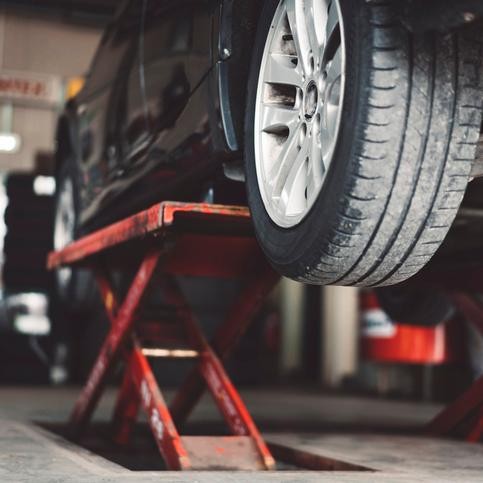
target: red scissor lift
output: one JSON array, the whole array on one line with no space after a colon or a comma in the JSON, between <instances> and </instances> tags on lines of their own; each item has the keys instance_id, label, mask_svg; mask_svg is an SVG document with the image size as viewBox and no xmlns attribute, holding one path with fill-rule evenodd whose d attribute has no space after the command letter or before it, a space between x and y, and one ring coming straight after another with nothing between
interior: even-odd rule
<instances>
[{"instance_id":1,"label":"red scissor lift","mask_svg":"<svg viewBox=\"0 0 483 483\"><path fill-rule=\"evenodd\" d=\"M84 266L94 270L108 316L111 322L111 328L73 411L70 422L74 437L79 437L89 421L104 388L108 376L120 359L124 359L124 374L114 413L115 438L120 443L127 443L140 407L144 409L153 435L168 469L179 470L218 468L255 470L274 468L274 460L242 400L220 361L228 356L279 278L266 262L253 237L248 210L242 207L164 202L138 214L100 230L75 242L63 250L49 254L48 266L52 269L64 265ZM176 275L242 279L244 288L210 343L206 339L176 280ZM204 391L207 386L233 435L225 437L207 436L180 436L177 428L186 419ZM150 364L150 357L195 358L195 366L180 388L169 408L157 383ZM145 294L155 288L162 291L165 301L173 308L167 320L143 320L139 316ZM121 301L115 292L111 279L113 270L128 269L139 256L138 267L129 288Z\"/></svg>"},{"instance_id":2,"label":"red scissor lift","mask_svg":"<svg viewBox=\"0 0 483 483\"><path fill-rule=\"evenodd\" d=\"M273 469L275 462L268 448L220 361L229 356L265 299L280 278L267 263L253 236L248 209L242 207L187 203L164 202L80 239L63 250L49 254L48 265L50 269L68 265L90 267L95 273L111 327L88 379L76 403L70 421L73 437L78 438L86 428L111 372L120 360L124 359L124 374L114 413L113 423L116 441L127 444L140 407L144 409L152 432L167 468L174 470L207 469ZM175 278L179 275L242 279L245 286L210 342L206 340ZM432 435L446 435L456 431L471 441L480 441L483 431L483 376L459 399L443 411L428 427ZM233 435L228 437L198 436L180 436L177 428L185 421L199 400L207 387ZM195 358L195 366L181 385L170 406L166 404L149 363L150 357ZM161 289L165 300L176 310L163 320L144 320L139 316L144 295L154 287ZM115 292L111 279L113 270L131 270L134 259L138 264L131 285L121 300ZM483 327L483 307L464 295L455 295L455 302L466 316Z\"/></svg>"}]
</instances>

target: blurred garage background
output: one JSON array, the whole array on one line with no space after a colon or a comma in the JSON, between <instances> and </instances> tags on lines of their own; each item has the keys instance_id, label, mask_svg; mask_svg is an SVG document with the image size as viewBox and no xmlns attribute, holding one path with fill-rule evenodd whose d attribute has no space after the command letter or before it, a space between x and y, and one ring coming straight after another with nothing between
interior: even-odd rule
<instances>
[{"instance_id":1,"label":"blurred garage background","mask_svg":"<svg viewBox=\"0 0 483 483\"><path fill-rule=\"evenodd\" d=\"M79 89L104 27L118 2L107 0L82 0L4 1L0 5L0 227L2 278L0 308L0 384L61 384L81 380L105 328L101 321L91 321L88 339L76 349L77 356L86 358L81 368L71 370L69 358L69 326L59 327L50 294L52 281L45 269L45 258L52 245L52 207L56 184L52 173L56 118L67 99ZM383 313L372 293L348 288L330 288L309 287L285 280L281 283L245 340L231 367L237 382L250 386L271 385L292 385L310 390L326 389L407 398L448 400L459 392L475 374L463 353L466 337L462 324L445 323L433 328L410 326L402 329ZM223 307L211 305L203 294L192 293L204 324L214 323L223 311Z\"/></svg>"},{"instance_id":2,"label":"blurred garage background","mask_svg":"<svg viewBox=\"0 0 483 483\"><path fill-rule=\"evenodd\" d=\"M52 348L51 344L52 324L48 305L53 277L45 271L45 257L52 246L53 203L55 188L53 155L57 116L67 98L80 87L83 75L87 69L105 24L112 12L115 2L92 1L86 2L1 2L0 17L0 223L2 250L2 284L0 356L1 360L0 378L3 383L48 383Z\"/></svg>"}]
</instances>

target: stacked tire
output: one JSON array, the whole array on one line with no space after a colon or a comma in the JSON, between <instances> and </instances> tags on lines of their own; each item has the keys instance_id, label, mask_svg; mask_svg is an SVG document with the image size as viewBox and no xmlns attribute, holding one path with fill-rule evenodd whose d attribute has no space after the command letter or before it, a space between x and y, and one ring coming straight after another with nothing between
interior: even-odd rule
<instances>
[{"instance_id":1,"label":"stacked tire","mask_svg":"<svg viewBox=\"0 0 483 483\"><path fill-rule=\"evenodd\" d=\"M50 295L53 284L53 278L46 268L46 258L53 245L52 240L54 195L42 195L34 193L35 174L14 173L7 176L5 181L6 207L3 213L6 232L3 242L3 268L2 268L4 296L33 292ZM9 331L0 336L0 366L0 383L48 383L48 367L40 353L47 352L48 339L43 338L34 343L31 337L11 331L11 321L7 320Z\"/></svg>"},{"instance_id":2,"label":"stacked tire","mask_svg":"<svg viewBox=\"0 0 483 483\"><path fill-rule=\"evenodd\" d=\"M9 293L30 292L41 292L50 293L52 286L52 275L46 270L46 257L52 246L54 197L50 195L40 195L35 193L34 186L35 174L10 174L6 181L6 191L8 199L8 203L5 213L6 234L4 241L4 255L3 278L5 291Z\"/></svg>"}]
</instances>

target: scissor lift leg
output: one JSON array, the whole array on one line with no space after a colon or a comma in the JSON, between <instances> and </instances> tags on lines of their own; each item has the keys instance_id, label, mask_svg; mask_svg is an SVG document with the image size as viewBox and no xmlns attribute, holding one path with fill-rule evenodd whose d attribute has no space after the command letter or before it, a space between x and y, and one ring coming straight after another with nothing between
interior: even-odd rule
<instances>
[{"instance_id":1,"label":"scissor lift leg","mask_svg":"<svg viewBox=\"0 0 483 483\"><path fill-rule=\"evenodd\" d=\"M132 352L131 359L125 370L132 375L143 408L147 416L149 425L160 452L163 457L168 468L172 470L176 470L191 469L190 461L186 450L172 420L170 413L158 386L148 360L144 355L140 346L135 342Z\"/></svg>"},{"instance_id":2,"label":"scissor lift leg","mask_svg":"<svg viewBox=\"0 0 483 483\"><path fill-rule=\"evenodd\" d=\"M201 356L197 366L200 376L208 386L214 400L225 419L233 434L241 436L248 436L252 439L263 462L263 466L268 469L274 467L274 461L269 451L240 396L225 371L220 361L202 334L194 315L176 282L173 277L166 277L161 280L161 285L169 303L181 308L181 319L191 343L199 352ZM245 328L254 317L251 312L251 318L243 321ZM252 306L251 311L256 307Z\"/></svg>"},{"instance_id":3,"label":"scissor lift leg","mask_svg":"<svg viewBox=\"0 0 483 483\"><path fill-rule=\"evenodd\" d=\"M210 457L206 448L212 447L216 451L231 451L233 466L248 469L262 468L269 469L274 468L274 460L239 395L214 352L206 341L181 291L172 277L164 275L161 285L169 303L177 307L179 323L184 326L188 342L199 354L196 371L201 384L201 392L206 384L232 432L236 436L224 438L204 437L180 437L154 377L149 363L137 339L136 332L143 336L142 323L136 328L134 322L136 313L143 295L154 272L159 256L149 255L144 261L122 305L118 308L117 300L107 277L99 272L97 277L106 310L112 322L112 326L86 386L75 408L72 418L74 433L78 435L88 420L98 400L110 368L122 354L126 358L125 371L114 414L113 423L116 442L127 445L140 407L146 412L149 424L161 454L168 468L186 470L194 467L210 467ZM233 308L231 315L218 331L219 336L230 336L223 340L227 345L222 348L225 355L246 328L263 299L276 282L277 277L267 269L264 277L258 277L254 288L251 284ZM192 399L190 407L197 401ZM253 458L254 463L247 463Z\"/></svg>"},{"instance_id":4,"label":"scissor lift leg","mask_svg":"<svg viewBox=\"0 0 483 483\"><path fill-rule=\"evenodd\" d=\"M441 436L450 435L456 432L462 433L467 441L472 442L476 442L481 441L483 434L483 375L477 381L454 402L449 405L431 421L426 431L432 435ZM466 318L468 322L473 323L483 334L483 308L480 303L469 296L465 294L454 294L453 301L460 311Z\"/></svg>"},{"instance_id":5,"label":"scissor lift leg","mask_svg":"<svg viewBox=\"0 0 483 483\"><path fill-rule=\"evenodd\" d=\"M79 436L88 422L96 406L106 382L107 377L115 362L119 359L124 343L133 327L135 314L144 293L155 269L160 255L158 250L146 255L133 281L124 301L116 315L108 335L100 350L99 354L87 381L77 401L72 414L70 423L72 432L74 437Z\"/></svg>"},{"instance_id":6,"label":"scissor lift leg","mask_svg":"<svg viewBox=\"0 0 483 483\"><path fill-rule=\"evenodd\" d=\"M246 469L262 468L269 469L274 467L274 461L248 411L217 357L207 343L181 291L173 278L165 276L160 283L169 303L177 308L177 322L184 326L187 340L199 355L198 370L206 382L215 401L235 437L226 438L208 437L181 437L178 433L151 371L149 363L139 343L135 341L130 363L126 366L124 380L116 407L115 423L119 442L127 443L139 402L142 404L160 451L169 469L187 469L195 467L210 467L212 455L208 454L207 449L211 446L219 452L232 451L233 467L239 464ZM137 395L133 397L131 382L137 390ZM142 339L141 325L139 335ZM248 463L252 458L254 463ZM215 454L215 459L220 457Z\"/></svg>"},{"instance_id":7,"label":"scissor lift leg","mask_svg":"<svg viewBox=\"0 0 483 483\"><path fill-rule=\"evenodd\" d=\"M227 358L233 350L239 340L245 332L264 302L281 277L273 271L270 267L266 266L252 276L247 282L245 288L234 303L225 320L217 330L210 345L215 352L222 360ZM180 387L170 407L171 413L177 425L183 424L201 397L206 386L198 368L193 368Z\"/></svg>"},{"instance_id":8,"label":"scissor lift leg","mask_svg":"<svg viewBox=\"0 0 483 483\"><path fill-rule=\"evenodd\" d=\"M124 372L122 384L119 392L114 412L112 424L114 433L114 441L118 444L125 445L129 442L134 424L135 424L139 412L140 400L136 386L133 380L132 371L127 368ZM127 361L128 365L131 362Z\"/></svg>"}]
</instances>

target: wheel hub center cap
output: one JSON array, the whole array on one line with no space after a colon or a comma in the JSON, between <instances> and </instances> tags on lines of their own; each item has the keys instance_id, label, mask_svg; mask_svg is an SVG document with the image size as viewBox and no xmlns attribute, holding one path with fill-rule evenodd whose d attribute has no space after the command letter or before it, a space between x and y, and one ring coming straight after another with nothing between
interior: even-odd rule
<instances>
[{"instance_id":1,"label":"wheel hub center cap","mask_svg":"<svg viewBox=\"0 0 483 483\"><path fill-rule=\"evenodd\" d=\"M314 115L317 109L318 97L318 90L316 85L312 80L307 87L304 99L304 110L306 119L311 119Z\"/></svg>"}]
</instances>

